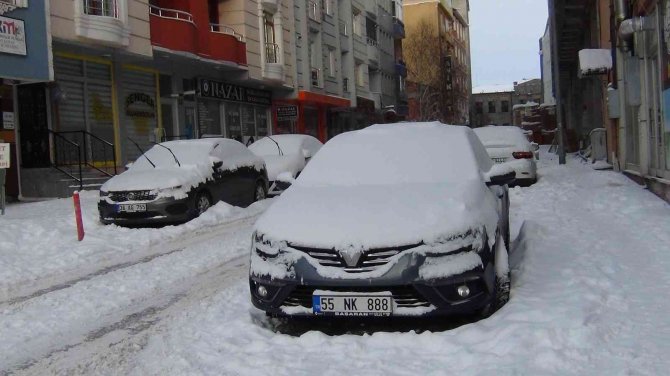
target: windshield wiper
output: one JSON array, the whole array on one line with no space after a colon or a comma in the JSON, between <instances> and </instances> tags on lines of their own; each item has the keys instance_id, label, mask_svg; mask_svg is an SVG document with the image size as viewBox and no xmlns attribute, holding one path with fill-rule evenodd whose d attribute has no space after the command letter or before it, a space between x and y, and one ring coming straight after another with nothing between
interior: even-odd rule
<instances>
[{"instance_id":1,"label":"windshield wiper","mask_svg":"<svg viewBox=\"0 0 670 376\"><path fill-rule=\"evenodd\" d=\"M277 146L281 157L282 155L283 157L283 152L279 144L273 139L271 139L273 138L269 136L265 136L274 142Z\"/></svg>"},{"instance_id":2,"label":"windshield wiper","mask_svg":"<svg viewBox=\"0 0 670 376\"><path fill-rule=\"evenodd\" d=\"M146 158L153 167L154 168L156 168L156 165L146 156L144 151L142 149L132 138L128 137L127 137L137 148L140 151L141 155L140 157L143 156Z\"/></svg>"},{"instance_id":3,"label":"windshield wiper","mask_svg":"<svg viewBox=\"0 0 670 376\"><path fill-rule=\"evenodd\" d=\"M152 141L152 143L158 146L160 146L168 150L172 155L174 159L178 165L180 168L181 166L181 165L177 157L176 156L169 147L163 145L159 143L155 142Z\"/></svg>"}]
</instances>

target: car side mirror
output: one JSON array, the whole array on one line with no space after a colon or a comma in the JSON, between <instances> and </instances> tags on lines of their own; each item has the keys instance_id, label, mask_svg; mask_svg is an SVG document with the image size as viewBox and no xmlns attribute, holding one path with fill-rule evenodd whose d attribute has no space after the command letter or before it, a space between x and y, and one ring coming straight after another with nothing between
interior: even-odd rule
<instances>
[{"instance_id":1,"label":"car side mirror","mask_svg":"<svg viewBox=\"0 0 670 376\"><path fill-rule=\"evenodd\" d=\"M515 181L516 175L515 171L509 166L505 164L494 164L491 169L486 175L486 186L500 186L513 183Z\"/></svg>"},{"instance_id":2,"label":"car side mirror","mask_svg":"<svg viewBox=\"0 0 670 376\"><path fill-rule=\"evenodd\" d=\"M302 152L305 159L308 159L312 157L312 154L310 150L306 149L302 149Z\"/></svg>"},{"instance_id":3,"label":"car side mirror","mask_svg":"<svg viewBox=\"0 0 670 376\"><path fill-rule=\"evenodd\" d=\"M295 179L290 172L283 172L279 174L278 174L276 178L276 181L278 181L290 184L291 186L295 181Z\"/></svg>"},{"instance_id":4,"label":"car side mirror","mask_svg":"<svg viewBox=\"0 0 670 376\"><path fill-rule=\"evenodd\" d=\"M133 164L133 162L130 162L125 165L126 170L130 169Z\"/></svg>"},{"instance_id":5,"label":"car side mirror","mask_svg":"<svg viewBox=\"0 0 670 376\"><path fill-rule=\"evenodd\" d=\"M539 144L532 142L534 143L531 143L532 150L535 152L539 151Z\"/></svg>"},{"instance_id":6,"label":"car side mirror","mask_svg":"<svg viewBox=\"0 0 670 376\"><path fill-rule=\"evenodd\" d=\"M213 166L214 170L218 170L221 169L222 165L223 165L223 161L217 161L213 163Z\"/></svg>"}]
</instances>

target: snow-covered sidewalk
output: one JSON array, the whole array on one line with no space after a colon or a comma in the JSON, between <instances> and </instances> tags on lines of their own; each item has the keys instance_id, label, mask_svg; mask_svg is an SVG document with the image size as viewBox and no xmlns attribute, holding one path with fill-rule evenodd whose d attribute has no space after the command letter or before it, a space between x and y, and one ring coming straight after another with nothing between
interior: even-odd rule
<instances>
[{"instance_id":1,"label":"snow-covered sidewalk","mask_svg":"<svg viewBox=\"0 0 670 376\"><path fill-rule=\"evenodd\" d=\"M670 284L670 206L618 173L596 171L572 158L566 168L558 166L546 153L540 163L541 181L531 188L514 188L511 194L514 231L518 236L515 246L512 296L510 302L491 318L443 332L401 333L378 332L373 334L329 336L314 330L297 337L274 333L265 316L250 306L246 281L220 293L193 310L165 324L164 329L149 336L147 346L125 365L122 372L134 374L257 374L270 371L276 375L351 374L521 374L528 375L565 374L588 375L640 374L653 375L665 374L670 367L670 301L665 298Z\"/></svg>"}]
</instances>

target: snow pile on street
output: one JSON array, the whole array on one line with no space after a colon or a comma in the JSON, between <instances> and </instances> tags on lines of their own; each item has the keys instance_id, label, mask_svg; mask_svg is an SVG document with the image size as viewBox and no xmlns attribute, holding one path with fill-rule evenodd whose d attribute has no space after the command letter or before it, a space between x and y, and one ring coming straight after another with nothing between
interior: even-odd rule
<instances>
[{"instance_id":1,"label":"snow pile on street","mask_svg":"<svg viewBox=\"0 0 670 376\"><path fill-rule=\"evenodd\" d=\"M39 288L49 281L60 281L64 278L70 279L122 261L139 259L147 255L148 247L162 243L166 243L215 226L224 221L254 217L266 209L271 200L257 203L245 209L239 208L220 202L199 217L187 223L177 226L135 229L100 224L97 207L98 191L82 191L81 196L83 220L86 236L82 242L77 241L73 204L71 199L61 199L35 203L25 203L8 205L6 216L1 217L0 236L0 302L19 294Z\"/></svg>"},{"instance_id":2,"label":"snow pile on street","mask_svg":"<svg viewBox=\"0 0 670 376\"><path fill-rule=\"evenodd\" d=\"M670 317L670 302L664 298L670 285L670 255L665 246L670 243L670 206L618 173L596 171L572 158L567 167L559 167L551 154L541 157L540 181L532 187L511 189L513 236L518 234L511 257L513 281L510 302L490 318L443 332L377 332L373 334L330 336L317 331L310 331L297 337L276 333L268 319L249 303L248 283L243 281L171 320L149 337L146 346L117 372L132 374L255 374L270 372L277 375L318 374L327 366L328 374L360 374L362 369L375 374L443 374L560 375L665 374L670 366Z\"/></svg>"}]
</instances>

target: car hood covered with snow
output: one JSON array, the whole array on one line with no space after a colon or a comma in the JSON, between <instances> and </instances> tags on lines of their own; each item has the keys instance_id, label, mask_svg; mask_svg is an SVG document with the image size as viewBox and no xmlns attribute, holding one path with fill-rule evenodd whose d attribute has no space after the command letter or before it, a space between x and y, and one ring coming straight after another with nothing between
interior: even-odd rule
<instances>
[{"instance_id":1,"label":"car hood covered with snow","mask_svg":"<svg viewBox=\"0 0 670 376\"><path fill-rule=\"evenodd\" d=\"M156 190L180 187L180 189L186 192L191 188L205 181L212 176L213 170L211 166L201 165L188 165L180 167L158 167L154 169L141 169L135 170L131 169L109 179L101 188L102 191L110 192L119 191L148 190Z\"/></svg>"},{"instance_id":2,"label":"car hood covered with snow","mask_svg":"<svg viewBox=\"0 0 670 376\"><path fill-rule=\"evenodd\" d=\"M456 184L416 184L340 186L292 186L281 197L256 223L256 232L271 240L309 247L344 249L349 248L368 249L416 244L422 242L429 244L440 243L474 229L485 228L490 242L494 241L498 217L496 199L482 182L474 180Z\"/></svg>"}]
</instances>

